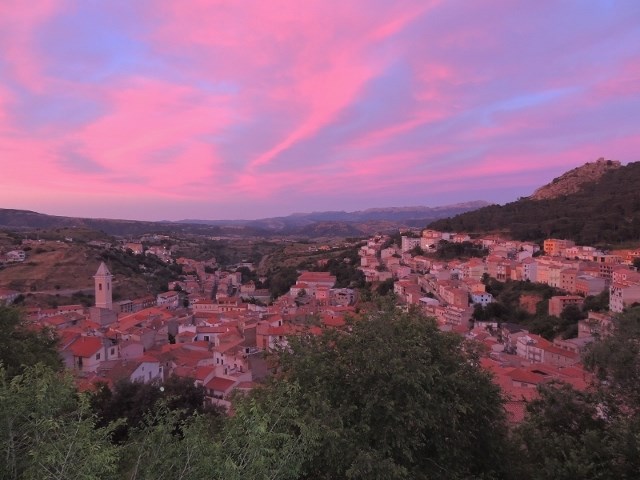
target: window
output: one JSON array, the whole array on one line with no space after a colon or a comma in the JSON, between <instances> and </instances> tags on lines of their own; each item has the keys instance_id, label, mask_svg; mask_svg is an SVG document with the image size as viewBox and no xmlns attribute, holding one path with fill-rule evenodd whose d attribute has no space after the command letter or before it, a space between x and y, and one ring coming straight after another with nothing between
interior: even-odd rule
<instances>
[{"instance_id":1,"label":"window","mask_svg":"<svg viewBox=\"0 0 640 480\"><path fill-rule=\"evenodd\" d=\"M115 354L115 348L111 348L110 352L112 356L113 355Z\"/></svg>"},{"instance_id":2,"label":"window","mask_svg":"<svg viewBox=\"0 0 640 480\"><path fill-rule=\"evenodd\" d=\"M97 359L95 360L100 360L100 353L97 353L95 357Z\"/></svg>"},{"instance_id":3,"label":"window","mask_svg":"<svg viewBox=\"0 0 640 480\"><path fill-rule=\"evenodd\" d=\"M98 286L99 291L102 291L102 283L99 283Z\"/></svg>"}]
</instances>

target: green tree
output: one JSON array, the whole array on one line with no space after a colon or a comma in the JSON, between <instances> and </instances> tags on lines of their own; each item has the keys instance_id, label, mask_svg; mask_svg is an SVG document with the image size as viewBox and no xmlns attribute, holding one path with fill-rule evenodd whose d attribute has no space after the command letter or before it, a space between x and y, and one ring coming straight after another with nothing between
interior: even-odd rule
<instances>
[{"instance_id":1,"label":"green tree","mask_svg":"<svg viewBox=\"0 0 640 480\"><path fill-rule=\"evenodd\" d=\"M548 480L581 478L598 479L635 479L640 477L640 308L635 308L616 318L614 331L591 344L584 357L586 367L596 373L596 381L590 390L582 392L563 384L551 384L540 387L540 397L529 404L524 423L516 430L514 441L521 446L520 464L523 469L517 473L524 479Z\"/></svg>"},{"instance_id":2,"label":"green tree","mask_svg":"<svg viewBox=\"0 0 640 480\"><path fill-rule=\"evenodd\" d=\"M144 422L147 415L153 415L161 403L170 410L183 412L180 418L183 419L197 412L210 414L217 418L220 414L218 410L209 406L205 401L204 387L195 386L192 379L171 376L162 386L153 382L148 384L123 380L117 383L112 391L106 384L101 384L98 389L91 397L91 405L99 420L99 425L105 426L122 419L126 421L116 427L113 437L114 442L119 443L125 442L128 438L130 429L138 427Z\"/></svg>"},{"instance_id":3,"label":"green tree","mask_svg":"<svg viewBox=\"0 0 640 480\"><path fill-rule=\"evenodd\" d=\"M393 293L394 289L394 280L391 278L381 282L380 282L376 288L376 293L381 296L384 296L390 293Z\"/></svg>"},{"instance_id":4,"label":"green tree","mask_svg":"<svg viewBox=\"0 0 640 480\"><path fill-rule=\"evenodd\" d=\"M597 393L577 391L565 384L548 384L539 389L540 397L528 404L526 420L516 429L515 438L522 448L521 457L523 470L519 476L538 480L557 480L622 478L616 476L614 462L616 455L614 451L615 445L609 431L614 429L606 422L604 403Z\"/></svg>"},{"instance_id":5,"label":"green tree","mask_svg":"<svg viewBox=\"0 0 640 480\"><path fill-rule=\"evenodd\" d=\"M302 477L304 459L310 456L317 436L312 425L303 421L304 417L294 401L299 393L292 384L274 384L266 397L260 390L248 397L238 396L234 402L234 415L226 418L222 427L207 417L198 414L182 418L180 411L172 410L162 403L154 412L148 413L140 425L132 430L130 439L124 446L124 452L120 466L120 477L131 479L183 479L196 480L223 479L227 480L262 479L294 479ZM181 435L176 435L175 423L179 422Z\"/></svg>"},{"instance_id":6,"label":"green tree","mask_svg":"<svg viewBox=\"0 0 640 480\"><path fill-rule=\"evenodd\" d=\"M627 409L632 409L640 414L640 306L629 310L616 318L614 331L612 335L604 336L589 346L584 358L585 365L593 371L601 382L601 386L614 394L620 403L625 405Z\"/></svg>"},{"instance_id":7,"label":"green tree","mask_svg":"<svg viewBox=\"0 0 640 480\"><path fill-rule=\"evenodd\" d=\"M0 479L104 479L115 473L119 449L110 443L112 426L97 429L86 396L77 394L70 377L55 372L42 364L24 368L22 373L10 379L6 370L0 366L0 449L3 459L0 463Z\"/></svg>"},{"instance_id":8,"label":"green tree","mask_svg":"<svg viewBox=\"0 0 640 480\"><path fill-rule=\"evenodd\" d=\"M434 322L415 311L406 314L391 308L353 324L349 334L326 330L320 337L304 336L291 342L291 350L282 352L283 381L300 387L296 396L296 404L309 424L317 424L320 445L306 463L306 470L313 473L310 478L448 478L498 478L504 473L505 423L499 389L492 383L488 374L477 367L477 359L459 336L440 333Z\"/></svg>"},{"instance_id":9,"label":"green tree","mask_svg":"<svg viewBox=\"0 0 640 480\"><path fill-rule=\"evenodd\" d=\"M9 378L21 373L25 367L43 363L58 371L63 364L57 352L57 338L54 332L48 329L31 329L24 319L21 311L15 308L0 306L0 329L2 333L0 337L0 362L4 367Z\"/></svg>"}]
</instances>

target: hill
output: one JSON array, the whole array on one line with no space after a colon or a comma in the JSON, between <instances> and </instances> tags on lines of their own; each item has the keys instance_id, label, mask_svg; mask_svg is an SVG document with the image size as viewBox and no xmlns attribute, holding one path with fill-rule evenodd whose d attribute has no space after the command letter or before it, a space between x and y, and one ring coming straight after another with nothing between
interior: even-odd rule
<instances>
[{"instance_id":1,"label":"hill","mask_svg":"<svg viewBox=\"0 0 640 480\"><path fill-rule=\"evenodd\" d=\"M201 220L195 219L181 220L180 223L192 223L221 226L238 225L267 230L283 231L300 229L316 223L326 223L329 229L335 229L337 221L354 226L355 229L362 228L362 224L373 222L383 221L406 224L407 222L420 221L426 222L480 208L490 204L485 201L471 201L450 205L432 207L420 206L373 208L357 211L323 211L307 213L294 213L287 216L266 218L254 220Z\"/></svg>"},{"instance_id":2,"label":"hill","mask_svg":"<svg viewBox=\"0 0 640 480\"><path fill-rule=\"evenodd\" d=\"M580 167L575 168L556 178L550 183L537 189L529 198L533 200L541 200L557 198L579 192L584 184L597 181L607 172L621 167L621 163L617 161L607 160L600 158L596 162L588 163Z\"/></svg>"},{"instance_id":3,"label":"hill","mask_svg":"<svg viewBox=\"0 0 640 480\"><path fill-rule=\"evenodd\" d=\"M487 202L476 201L437 207L395 207L371 209L353 212L333 211L294 214L284 217L277 217L254 220L183 220L179 222L164 221L160 222L108 219L83 218L48 215L26 210L0 209L0 227L12 230L57 229L61 228L76 229L89 229L111 235L124 236L132 236L150 233L173 234L189 234L213 236L242 237L258 237L291 236L310 238L356 236L365 236L378 231L391 231L400 227L415 226L423 226L432 221L486 206Z\"/></svg>"},{"instance_id":4,"label":"hill","mask_svg":"<svg viewBox=\"0 0 640 480\"><path fill-rule=\"evenodd\" d=\"M157 233L166 234L177 233L211 235L250 236L265 233L254 229L243 226L230 226L226 227L210 225L186 224L171 222L158 222L116 219L88 218L60 216L49 215L26 210L6 209L0 209L0 227L12 230L27 230L61 228L88 229L118 236L139 235L150 233Z\"/></svg>"},{"instance_id":5,"label":"hill","mask_svg":"<svg viewBox=\"0 0 640 480\"><path fill-rule=\"evenodd\" d=\"M629 241L640 242L640 162L620 166L615 162L596 163L598 168L589 163L564 175L537 191L536 195L503 205L493 205L450 218L432 222L428 227L440 230L461 231L472 233L500 233L518 240L540 241L545 238L556 237L572 239L581 244L616 244ZM565 190L557 189L554 184L564 185ZM601 170L600 174L592 174L596 170Z\"/></svg>"}]
</instances>

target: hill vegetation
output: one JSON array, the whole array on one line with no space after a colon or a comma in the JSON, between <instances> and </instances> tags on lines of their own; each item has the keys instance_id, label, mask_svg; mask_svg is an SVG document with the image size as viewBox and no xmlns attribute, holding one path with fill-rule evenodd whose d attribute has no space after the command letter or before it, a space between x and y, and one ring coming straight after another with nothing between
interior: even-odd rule
<instances>
[{"instance_id":1,"label":"hill vegetation","mask_svg":"<svg viewBox=\"0 0 640 480\"><path fill-rule=\"evenodd\" d=\"M479 234L498 232L523 241L540 241L546 238L555 237L573 239L579 244L590 245L618 244L629 241L640 242L640 161L622 167L608 169L595 181L591 180L581 184L578 191L550 198L541 199L523 198L502 206L494 205L431 223L429 228L447 231L460 231Z\"/></svg>"}]
</instances>

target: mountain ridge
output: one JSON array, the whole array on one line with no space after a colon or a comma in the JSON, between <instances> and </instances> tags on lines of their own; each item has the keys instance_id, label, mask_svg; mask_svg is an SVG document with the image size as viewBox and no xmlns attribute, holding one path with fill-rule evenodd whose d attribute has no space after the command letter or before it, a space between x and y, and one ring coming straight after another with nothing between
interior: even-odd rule
<instances>
[{"instance_id":1,"label":"mountain ridge","mask_svg":"<svg viewBox=\"0 0 640 480\"><path fill-rule=\"evenodd\" d=\"M28 210L0 209L0 228L28 230L47 228L87 228L101 231L113 235L138 235L148 233L164 233L179 231L183 233L219 236L260 236L289 235L308 237L341 236L345 235L354 236L367 235L383 229L392 230L396 228L410 226L423 226L432 221L483 206L489 203L482 201L474 201L434 207L391 207L371 209L354 212L314 212L307 214L294 214L284 217L276 217L254 220L213 220L149 221L58 216L44 214Z\"/></svg>"},{"instance_id":2,"label":"mountain ridge","mask_svg":"<svg viewBox=\"0 0 640 480\"><path fill-rule=\"evenodd\" d=\"M628 242L640 242L640 161L617 167L612 160L612 165L606 165L602 174L581 183L577 191L538 199L527 197L502 205L493 205L445 219L438 220L429 224L429 228L447 231L458 231L476 234L499 233L517 240L538 241L552 237L571 239L583 245L599 245L603 246Z\"/></svg>"}]
</instances>

